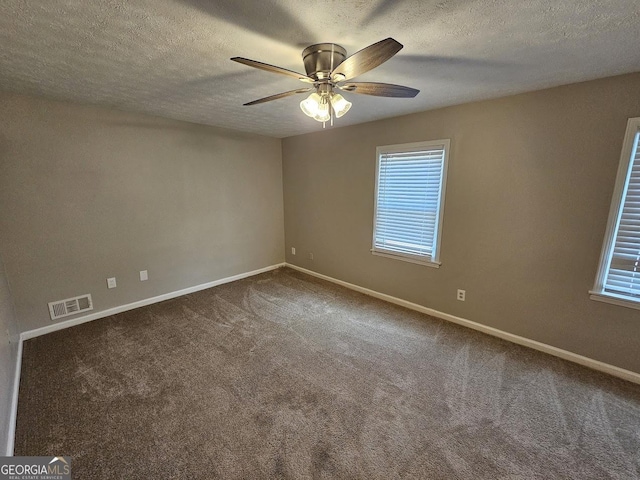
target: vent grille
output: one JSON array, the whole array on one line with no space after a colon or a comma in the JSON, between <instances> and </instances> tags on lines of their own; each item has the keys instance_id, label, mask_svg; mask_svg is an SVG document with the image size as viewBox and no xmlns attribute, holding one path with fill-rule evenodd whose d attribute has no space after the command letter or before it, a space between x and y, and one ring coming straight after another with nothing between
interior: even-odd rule
<instances>
[{"instance_id":1,"label":"vent grille","mask_svg":"<svg viewBox=\"0 0 640 480\"><path fill-rule=\"evenodd\" d=\"M53 320L93 309L92 299L90 294L80 296L68 299L48 303L51 319Z\"/></svg>"}]
</instances>

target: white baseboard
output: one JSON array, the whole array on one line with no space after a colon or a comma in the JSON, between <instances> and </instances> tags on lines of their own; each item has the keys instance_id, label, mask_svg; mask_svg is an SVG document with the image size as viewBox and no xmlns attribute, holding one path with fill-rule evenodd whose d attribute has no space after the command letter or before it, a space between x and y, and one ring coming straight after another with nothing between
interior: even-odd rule
<instances>
[{"instance_id":1,"label":"white baseboard","mask_svg":"<svg viewBox=\"0 0 640 480\"><path fill-rule=\"evenodd\" d=\"M14 449L18 402L18 397L22 358L23 341L19 337L18 342L16 364L13 381L13 387L11 396L10 413L7 436L6 452L5 456L13 456Z\"/></svg>"},{"instance_id":2,"label":"white baseboard","mask_svg":"<svg viewBox=\"0 0 640 480\"><path fill-rule=\"evenodd\" d=\"M285 266L285 263L280 263L252 271L243 273L176 291L145 299L124 305L119 306L60 322L36 329L23 332L20 335L21 340L26 340L91 321L110 316L130 310L167 300L181 296L235 281L279 268Z\"/></svg>"},{"instance_id":3,"label":"white baseboard","mask_svg":"<svg viewBox=\"0 0 640 480\"><path fill-rule=\"evenodd\" d=\"M19 389L22 359L23 341L88 322L120 313L137 308L167 300L252 276L285 266L284 262L259 269L187 288L101 311L57 323L21 333L19 339L16 365L11 402L6 455L11 457L14 451Z\"/></svg>"},{"instance_id":4,"label":"white baseboard","mask_svg":"<svg viewBox=\"0 0 640 480\"><path fill-rule=\"evenodd\" d=\"M292 264L287 263L286 266L310 275L329 281L370 296L448 321L524 346L573 362L589 368L615 376L640 385L640 374L555 347L533 340L513 334L466 319L442 312L395 297L327 276Z\"/></svg>"}]
</instances>

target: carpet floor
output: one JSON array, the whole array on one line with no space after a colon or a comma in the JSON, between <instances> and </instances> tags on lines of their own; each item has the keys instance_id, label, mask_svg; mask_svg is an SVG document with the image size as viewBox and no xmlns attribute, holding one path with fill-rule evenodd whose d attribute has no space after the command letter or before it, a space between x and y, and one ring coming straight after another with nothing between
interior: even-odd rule
<instances>
[{"instance_id":1,"label":"carpet floor","mask_svg":"<svg viewBox=\"0 0 640 480\"><path fill-rule=\"evenodd\" d=\"M70 455L75 480L92 479L380 479L403 478L438 479L640 479L640 387L544 354L366 296L285 268L31 339L24 343L15 450L16 455Z\"/></svg>"}]
</instances>

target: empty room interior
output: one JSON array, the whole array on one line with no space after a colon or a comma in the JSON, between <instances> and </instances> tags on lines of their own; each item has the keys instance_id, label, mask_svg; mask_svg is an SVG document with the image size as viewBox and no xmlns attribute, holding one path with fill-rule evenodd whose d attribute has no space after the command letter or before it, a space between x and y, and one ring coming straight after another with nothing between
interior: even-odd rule
<instances>
[{"instance_id":1,"label":"empty room interior","mask_svg":"<svg viewBox=\"0 0 640 480\"><path fill-rule=\"evenodd\" d=\"M137 0L4 0L0 8L0 454L17 469L22 457L40 457L70 470L73 479L303 479L534 479L640 479L640 18L637 0L387 0L363 1Z\"/></svg>"}]
</instances>

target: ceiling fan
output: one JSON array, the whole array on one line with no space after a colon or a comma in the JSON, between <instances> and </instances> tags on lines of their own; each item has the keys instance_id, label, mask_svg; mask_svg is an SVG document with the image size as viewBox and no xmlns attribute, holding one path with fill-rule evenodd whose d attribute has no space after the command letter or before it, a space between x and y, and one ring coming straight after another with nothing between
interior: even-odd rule
<instances>
[{"instance_id":1,"label":"ceiling fan","mask_svg":"<svg viewBox=\"0 0 640 480\"><path fill-rule=\"evenodd\" d=\"M392 38L388 38L371 45L346 58L346 51L342 46L331 43L322 43L309 46L303 50L302 54L306 75L272 65L241 57L234 57L230 60L252 67L288 76L311 85L309 86L269 96L244 104L246 106L259 104L287 97L296 94L312 92L300 105L303 112L308 116L322 123L342 117L352 106L337 90L361 94L385 97L413 98L418 94L419 90L404 86L384 83L366 82L351 82L350 80L384 63L402 49L403 45Z\"/></svg>"}]
</instances>

